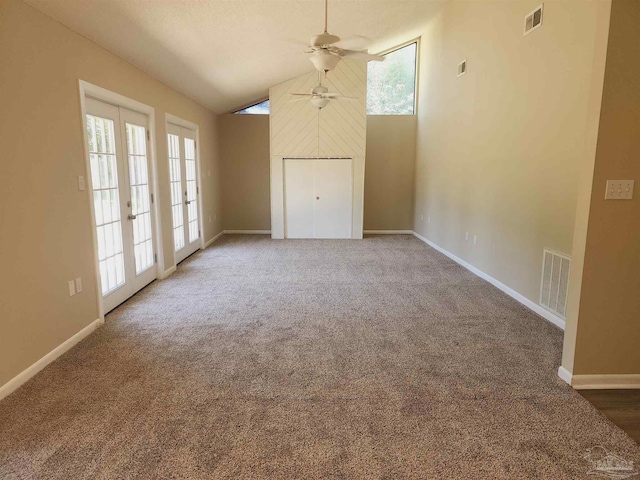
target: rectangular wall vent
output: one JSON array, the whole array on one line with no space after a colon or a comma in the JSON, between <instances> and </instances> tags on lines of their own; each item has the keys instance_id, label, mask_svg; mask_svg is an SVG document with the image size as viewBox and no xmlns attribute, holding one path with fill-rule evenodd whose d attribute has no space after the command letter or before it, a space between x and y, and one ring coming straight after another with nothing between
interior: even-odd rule
<instances>
[{"instance_id":1,"label":"rectangular wall vent","mask_svg":"<svg viewBox=\"0 0 640 480\"><path fill-rule=\"evenodd\" d=\"M563 318L566 318L566 314L568 287L569 274L571 258L565 255L545 249L544 248L542 278L540 300L540 304L545 308Z\"/></svg>"},{"instance_id":2,"label":"rectangular wall vent","mask_svg":"<svg viewBox=\"0 0 640 480\"><path fill-rule=\"evenodd\" d=\"M524 30L524 36L536 29L542 26L543 16L543 5L539 6L525 17Z\"/></svg>"},{"instance_id":3,"label":"rectangular wall vent","mask_svg":"<svg viewBox=\"0 0 640 480\"><path fill-rule=\"evenodd\" d=\"M466 59L457 65L457 76L459 77L465 74L466 72Z\"/></svg>"}]
</instances>

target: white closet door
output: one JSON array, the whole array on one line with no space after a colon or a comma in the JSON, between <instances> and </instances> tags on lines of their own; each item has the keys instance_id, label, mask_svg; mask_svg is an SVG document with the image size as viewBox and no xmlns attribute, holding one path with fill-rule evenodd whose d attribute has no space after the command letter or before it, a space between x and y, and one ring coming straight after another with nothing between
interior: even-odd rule
<instances>
[{"instance_id":1,"label":"white closet door","mask_svg":"<svg viewBox=\"0 0 640 480\"><path fill-rule=\"evenodd\" d=\"M284 159L284 168L285 208L286 215L285 224L285 234L286 238L314 238L314 206L315 202L314 189L314 164L313 160L296 159Z\"/></svg>"},{"instance_id":2,"label":"white closet door","mask_svg":"<svg viewBox=\"0 0 640 480\"><path fill-rule=\"evenodd\" d=\"M176 256L176 262L180 262L200 248L199 205L199 196L196 157L195 131L173 124L168 124L168 143L171 193L174 242L174 249Z\"/></svg>"},{"instance_id":3,"label":"white closet door","mask_svg":"<svg viewBox=\"0 0 640 480\"><path fill-rule=\"evenodd\" d=\"M351 238L352 206L352 159L284 159L285 222L285 238Z\"/></svg>"},{"instance_id":4,"label":"white closet door","mask_svg":"<svg viewBox=\"0 0 640 480\"><path fill-rule=\"evenodd\" d=\"M154 219L152 214L148 152L147 116L119 107L88 98L86 102L86 123L90 161L98 255L104 310L108 312L127 299L156 278L154 238Z\"/></svg>"},{"instance_id":5,"label":"white closet door","mask_svg":"<svg viewBox=\"0 0 640 480\"><path fill-rule=\"evenodd\" d=\"M352 230L352 159L318 159L313 161L314 165L315 195L315 238L351 238Z\"/></svg>"}]
</instances>

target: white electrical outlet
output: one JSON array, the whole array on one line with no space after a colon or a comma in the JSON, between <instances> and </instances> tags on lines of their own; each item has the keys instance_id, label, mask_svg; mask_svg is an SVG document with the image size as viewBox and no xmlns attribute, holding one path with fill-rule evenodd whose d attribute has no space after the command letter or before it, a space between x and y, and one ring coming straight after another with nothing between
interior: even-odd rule
<instances>
[{"instance_id":1,"label":"white electrical outlet","mask_svg":"<svg viewBox=\"0 0 640 480\"><path fill-rule=\"evenodd\" d=\"M75 282L72 280L68 282L69 294L69 296L74 296L76 292L75 289Z\"/></svg>"},{"instance_id":2,"label":"white electrical outlet","mask_svg":"<svg viewBox=\"0 0 640 480\"><path fill-rule=\"evenodd\" d=\"M606 184L605 200L611 200L620 199L620 200L633 198L634 180L608 180Z\"/></svg>"},{"instance_id":3,"label":"white electrical outlet","mask_svg":"<svg viewBox=\"0 0 640 480\"><path fill-rule=\"evenodd\" d=\"M75 279L76 293L81 293L83 290L82 283L82 279L79 277Z\"/></svg>"},{"instance_id":4,"label":"white electrical outlet","mask_svg":"<svg viewBox=\"0 0 640 480\"><path fill-rule=\"evenodd\" d=\"M466 232L465 235L465 241L468 241L469 239L469 232Z\"/></svg>"},{"instance_id":5,"label":"white electrical outlet","mask_svg":"<svg viewBox=\"0 0 640 480\"><path fill-rule=\"evenodd\" d=\"M78 190L83 191L85 190L85 183L84 176L80 175L78 177Z\"/></svg>"},{"instance_id":6,"label":"white electrical outlet","mask_svg":"<svg viewBox=\"0 0 640 480\"><path fill-rule=\"evenodd\" d=\"M473 244L476 245L477 245L477 235L474 235L473 238Z\"/></svg>"}]
</instances>

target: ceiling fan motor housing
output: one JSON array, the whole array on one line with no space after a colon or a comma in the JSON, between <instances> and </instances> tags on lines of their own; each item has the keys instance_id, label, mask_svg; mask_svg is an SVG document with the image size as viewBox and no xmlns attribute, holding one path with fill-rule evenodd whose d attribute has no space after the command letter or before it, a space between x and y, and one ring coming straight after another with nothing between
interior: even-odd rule
<instances>
[{"instance_id":1,"label":"ceiling fan motor housing","mask_svg":"<svg viewBox=\"0 0 640 480\"><path fill-rule=\"evenodd\" d=\"M315 95L321 95L327 93L329 91L327 87L322 85L316 85L312 90L312 94Z\"/></svg>"},{"instance_id":2,"label":"ceiling fan motor housing","mask_svg":"<svg viewBox=\"0 0 640 480\"><path fill-rule=\"evenodd\" d=\"M340 41L340 37L325 32L325 33L312 37L310 41L311 46L319 47L331 45Z\"/></svg>"}]
</instances>

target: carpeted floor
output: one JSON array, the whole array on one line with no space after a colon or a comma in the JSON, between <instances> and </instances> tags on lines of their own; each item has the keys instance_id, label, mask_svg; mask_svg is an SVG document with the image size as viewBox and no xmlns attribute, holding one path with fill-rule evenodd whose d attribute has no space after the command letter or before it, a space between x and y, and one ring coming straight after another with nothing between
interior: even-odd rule
<instances>
[{"instance_id":1,"label":"carpeted floor","mask_svg":"<svg viewBox=\"0 0 640 480\"><path fill-rule=\"evenodd\" d=\"M108 316L105 325L0 404L0 479L217 479L414 478L419 479L586 478L591 465L584 456L588 449L600 446L640 466L640 448L555 375L561 358L562 332L460 266L410 236L369 237L362 241L275 241L259 236L227 236L210 248L186 260L171 278L151 285Z\"/></svg>"}]
</instances>

